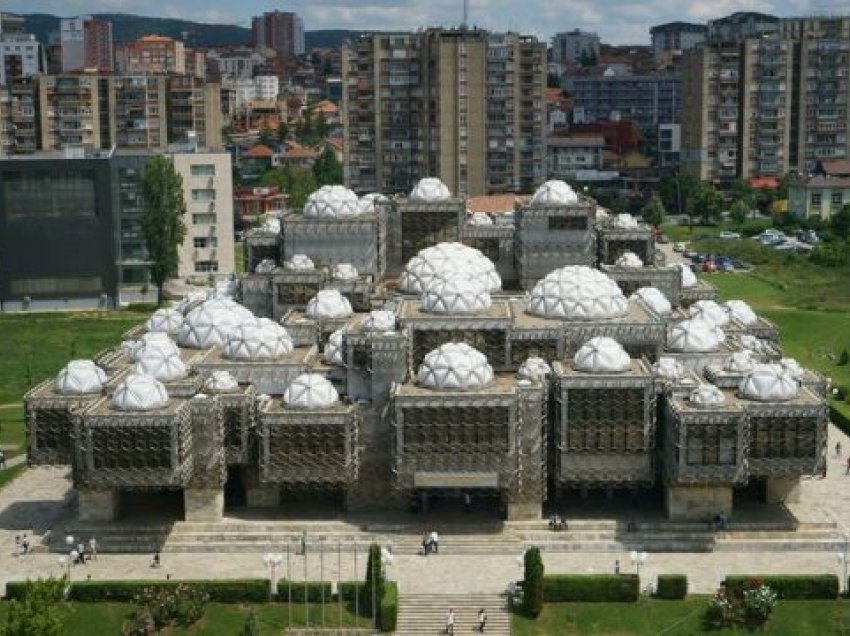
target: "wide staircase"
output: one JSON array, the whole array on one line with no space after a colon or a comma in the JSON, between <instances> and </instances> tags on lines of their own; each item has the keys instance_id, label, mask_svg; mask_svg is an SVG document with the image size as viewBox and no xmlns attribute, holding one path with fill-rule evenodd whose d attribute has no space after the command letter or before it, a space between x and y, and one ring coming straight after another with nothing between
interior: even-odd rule
<instances>
[{"instance_id":1,"label":"wide staircase","mask_svg":"<svg viewBox=\"0 0 850 636\"><path fill-rule=\"evenodd\" d=\"M396 636L434 636L445 633L446 616L449 609L453 609L456 617L454 631L455 635L465 635L477 632L477 620L479 609L485 609L487 616L486 628L484 633L493 636L511 636L511 616L506 604L506 597L499 595L473 594L456 595L440 594L401 594L399 600L399 609Z\"/></svg>"}]
</instances>

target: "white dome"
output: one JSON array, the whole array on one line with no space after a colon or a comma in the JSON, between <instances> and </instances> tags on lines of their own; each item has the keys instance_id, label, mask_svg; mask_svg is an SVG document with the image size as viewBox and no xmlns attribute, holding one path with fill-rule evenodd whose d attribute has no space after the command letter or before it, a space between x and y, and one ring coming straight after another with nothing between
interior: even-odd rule
<instances>
[{"instance_id":1,"label":"white dome","mask_svg":"<svg viewBox=\"0 0 850 636\"><path fill-rule=\"evenodd\" d=\"M360 215L376 213L377 209L375 204L378 202L384 202L389 200L387 197L379 193L370 193L359 198L358 205L358 214Z\"/></svg>"},{"instance_id":2,"label":"white dome","mask_svg":"<svg viewBox=\"0 0 850 636\"><path fill-rule=\"evenodd\" d=\"M598 205L596 207L596 219L599 221L608 219L610 217L610 213L608 209Z\"/></svg>"},{"instance_id":3,"label":"white dome","mask_svg":"<svg viewBox=\"0 0 850 636\"><path fill-rule=\"evenodd\" d=\"M725 401L725 397L722 391L716 386L709 384L702 384L692 391L689 397L690 402L703 407L709 407L722 405Z\"/></svg>"},{"instance_id":4,"label":"white dome","mask_svg":"<svg viewBox=\"0 0 850 636\"><path fill-rule=\"evenodd\" d=\"M212 393L218 393L234 391L238 389L238 383L229 371L224 370L222 371L213 371L209 378L204 382L204 389Z\"/></svg>"},{"instance_id":5,"label":"white dome","mask_svg":"<svg viewBox=\"0 0 850 636\"><path fill-rule=\"evenodd\" d=\"M801 367L796 359L786 357L781 359L779 363L783 370L794 378L799 380L803 376L804 372L803 368Z\"/></svg>"},{"instance_id":6,"label":"white dome","mask_svg":"<svg viewBox=\"0 0 850 636\"><path fill-rule=\"evenodd\" d=\"M314 192L308 197L303 212L305 218L351 218L359 215L359 201L357 196L352 190L340 185L325 185Z\"/></svg>"},{"instance_id":7,"label":"white dome","mask_svg":"<svg viewBox=\"0 0 850 636\"><path fill-rule=\"evenodd\" d=\"M330 334L324 348L323 353L324 360L329 364L337 366L344 366L345 362L343 353L344 333L344 329L339 329Z\"/></svg>"},{"instance_id":8,"label":"white dome","mask_svg":"<svg viewBox=\"0 0 850 636\"><path fill-rule=\"evenodd\" d=\"M700 319L716 326L723 327L729 323L729 316L726 309L712 300L699 300L692 305L688 311L690 317Z\"/></svg>"},{"instance_id":9,"label":"white dome","mask_svg":"<svg viewBox=\"0 0 850 636\"><path fill-rule=\"evenodd\" d=\"M154 378L143 374L133 373L120 383L112 397L112 407L119 410L142 411L156 409L168 405L168 394L164 385Z\"/></svg>"},{"instance_id":10,"label":"white dome","mask_svg":"<svg viewBox=\"0 0 850 636\"><path fill-rule=\"evenodd\" d=\"M742 347L755 353L761 353L765 351L765 343L757 337L750 334L742 334L740 337L740 342Z\"/></svg>"},{"instance_id":11,"label":"white dome","mask_svg":"<svg viewBox=\"0 0 850 636\"><path fill-rule=\"evenodd\" d=\"M267 319L261 319L265 321L255 325L247 324L241 325L233 329L228 335L223 350L225 357L234 359L247 360L270 360L279 358L293 350L293 343L287 331L281 326Z\"/></svg>"},{"instance_id":12,"label":"white dome","mask_svg":"<svg viewBox=\"0 0 850 636\"><path fill-rule=\"evenodd\" d=\"M451 199L451 193L447 186L438 178L432 177L427 177L420 180L413 189L410 194L410 199L417 201L428 202L441 202Z\"/></svg>"},{"instance_id":13,"label":"white dome","mask_svg":"<svg viewBox=\"0 0 850 636\"><path fill-rule=\"evenodd\" d=\"M552 374L552 370L549 364L542 358L533 356L526 359L519 368L517 375L517 380L529 380L542 381Z\"/></svg>"},{"instance_id":14,"label":"white dome","mask_svg":"<svg viewBox=\"0 0 850 636\"><path fill-rule=\"evenodd\" d=\"M724 303L724 306L730 316L745 326L750 326L758 323L758 317L752 309L749 304L742 300L729 300Z\"/></svg>"},{"instance_id":15,"label":"white dome","mask_svg":"<svg viewBox=\"0 0 850 636\"><path fill-rule=\"evenodd\" d=\"M188 369L176 352L160 346L162 343L154 342L143 347L134 368L135 373L147 375L162 382L168 382L184 378L188 375Z\"/></svg>"},{"instance_id":16,"label":"white dome","mask_svg":"<svg viewBox=\"0 0 850 636\"><path fill-rule=\"evenodd\" d=\"M187 294L178 302L173 307L184 315L186 314L197 305L206 300L206 293L201 291L192 291Z\"/></svg>"},{"instance_id":17,"label":"white dome","mask_svg":"<svg viewBox=\"0 0 850 636\"><path fill-rule=\"evenodd\" d=\"M481 212L475 212L468 216L467 221L468 225L479 226L490 226L495 224L493 220L488 214Z\"/></svg>"},{"instance_id":18,"label":"white dome","mask_svg":"<svg viewBox=\"0 0 850 636\"><path fill-rule=\"evenodd\" d=\"M80 359L70 361L57 375L54 381L54 388L57 393L65 395L75 395L93 393L99 393L107 380L107 374L91 360Z\"/></svg>"},{"instance_id":19,"label":"white dome","mask_svg":"<svg viewBox=\"0 0 850 636\"><path fill-rule=\"evenodd\" d=\"M668 346L672 351L687 352L709 352L714 351L718 348L725 338L721 329L701 319L687 319L674 324L668 335Z\"/></svg>"},{"instance_id":20,"label":"white dome","mask_svg":"<svg viewBox=\"0 0 850 636\"><path fill-rule=\"evenodd\" d=\"M677 380L683 377L684 373L684 367L677 359L666 356L661 356L653 366L653 372L659 377L671 380Z\"/></svg>"},{"instance_id":21,"label":"white dome","mask_svg":"<svg viewBox=\"0 0 850 636\"><path fill-rule=\"evenodd\" d=\"M477 280L464 277L459 273L447 279L439 279L429 285L422 297L423 307L427 312L454 314L471 313L485 310L490 307L492 303L489 291Z\"/></svg>"},{"instance_id":22,"label":"white dome","mask_svg":"<svg viewBox=\"0 0 850 636\"><path fill-rule=\"evenodd\" d=\"M311 258L304 254L295 254L288 260L284 262L284 267L288 269L303 271L306 270L311 270L315 269L315 265Z\"/></svg>"},{"instance_id":23,"label":"white dome","mask_svg":"<svg viewBox=\"0 0 850 636\"><path fill-rule=\"evenodd\" d=\"M615 227L623 229L635 229L639 227L637 219L630 214L617 214L613 219L612 223Z\"/></svg>"},{"instance_id":24,"label":"white dome","mask_svg":"<svg viewBox=\"0 0 850 636\"><path fill-rule=\"evenodd\" d=\"M464 343L447 343L428 353L425 357L418 371L417 381L420 385L433 388L466 390L486 386L493 378L493 370L483 353Z\"/></svg>"},{"instance_id":25,"label":"white dome","mask_svg":"<svg viewBox=\"0 0 850 636\"><path fill-rule=\"evenodd\" d=\"M546 182L537 188L531 200L532 204L549 205L566 205L578 203L579 197L569 185L563 181L559 180L551 180Z\"/></svg>"},{"instance_id":26,"label":"white dome","mask_svg":"<svg viewBox=\"0 0 850 636\"><path fill-rule=\"evenodd\" d=\"M574 367L579 370L592 373L618 373L627 371L630 367L630 358L628 354L620 344L612 338L599 336L591 339L579 348L574 357Z\"/></svg>"},{"instance_id":27,"label":"white dome","mask_svg":"<svg viewBox=\"0 0 850 636\"><path fill-rule=\"evenodd\" d=\"M287 386L282 397L283 403L290 407L305 408L323 408L333 405L339 401L338 393L331 383L324 377L318 374L306 373L298 376Z\"/></svg>"},{"instance_id":28,"label":"white dome","mask_svg":"<svg viewBox=\"0 0 850 636\"><path fill-rule=\"evenodd\" d=\"M216 282L215 287L207 293L207 299L233 300L237 294L239 289L239 280L236 278L230 278Z\"/></svg>"},{"instance_id":29,"label":"white dome","mask_svg":"<svg viewBox=\"0 0 850 636\"><path fill-rule=\"evenodd\" d=\"M724 361L723 366L723 370L732 373L747 373L753 370L754 362L751 356L751 352L746 350L742 350L735 352Z\"/></svg>"},{"instance_id":30,"label":"white dome","mask_svg":"<svg viewBox=\"0 0 850 636\"><path fill-rule=\"evenodd\" d=\"M395 330L395 315L392 311L380 310L372 310L366 317L363 322L363 329L369 331L379 331L383 332Z\"/></svg>"},{"instance_id":31,"label":"white dome","mask_svg":"<svg viewBox=\"0 0 850 636\"><path fill-rule=\"evenodd\" d=\"M636 290L629 299L632 300L639 300L652 310L655 313L659 315L669 315L672 311L672 306L668 299L661 291L654 287L643 287Z\"/></svg>"},{"instance_id":32,"label":"white dome","mask_svg":"<svg viewBox=\"0 0 850 636\"><path fill-rule=\"evenodd\" d=\"M272 273L276 269L277 265L276 260L269 258L265 258L260 261L255 267L255 273L261 274L265 274Z\"/></svg>"},{"instance_id":33,"label":"white dome","mask_svg":"<svg viewBox=\"0 0 850 636\"><path fill-rule=\"evenodd\" d=\"M279 234L281 231L281 222L279 217L271 215L266 215L263 219L261 227L261 230L268 233Z\"/></svg>"},{"instance_id":34,"label":"white dome","mask_svg":"<svg viewBox=\"0 0 850 636\"><path fill-rule=\"evenodd\" d=\"M467 278L479 280L490 292L501 289L501 280L492 262L478 250L459 243L440 243L434 246L421 250L418 254L409 260L399 280L400 288L406 292L420 294L427 289L429 285L437 279L446 279L459 272Z\"/></svg>"},{"instance_id":35,"label":"white dome","mask_svg":"<svg viewBox=\"0 0 850 636\"><path fill-rule=\"evenodd\" d=\"M745 376L739 387L740 394L744 397L749 399L767 401L780 401L792 399L798 396L800 388L799 381L779 365L761 364L755 366L751 372Z\"/></svg>"},{"instance_id":36,"label":"white dome","mask_svg":"<svg viewBox=\"0 0 850 636\"><path fill-rule=\"evenodd\" d=\"M332 277L337 280L341 280L346 281L358 279L359 274L356 268L350 263L340 263L335 265L332 271Z\"/></svg>"},{"instance_id":37,"label":"white dome","mask_svg":"<svg viewBox=\"0 0 850 636\"><path fill-rule=\"evenodd\" d=\"M178 343L184 346L195 348L208 348L214 346L223 347L230 332L237 327L246 322L252 322L256 320L251 312L237 303L227 300L211 300L203 303L188 314L183 325L178 332Z\"/></svg>"},{"instance_id":38,"label":"white dome","mask_svg":"<svg viewBox=\"0 0 850 636\"><path fill-rule=\"evenodd\" d=\"M179 350L177 345L165 332L150 332L143 335L129 351L132 359L137 362L143 357L152 355L164 357L173 356L179 357Z\"/></svg>"},{"instance_id":39,"label":"white dome","mask_svg":"<svg viewBox=\"0 0 850 636\"><path fill-rule=\"evenodd\" d=\"M688 288L693 287L697 285L697 279L693 271L690 266L684 263L678 263L681 270L681 283L683 288Z\"/></svg>"},{"instance_id":40,"label":"white dome","mask_svg":"<svg viewBox=\"0 0 850 636\"><path fill-rule=\"evenodd\" d=\"M314 319L322 319L343 318L352 315L353 311L349 300L337 290L333 289L327 289L319 291L308 303L306 310L306 315Z\"/></svg>"},{"instance_id":41,"label":"white dome","mask_svg":"<svg viewBox=\"0 0 850 636\"><path fill-rule=\"evenodd\" d=\"M627 301L617 284L602 272L583 266L569 266L553 271L535 285L526 302L526 309L529 313L542 316L572 320L601 320L624 316L628 309Z\"/></svg>"},{"instance_id":42,"label":"white dome","mask_svg":"<svg viewBox=\"0 0 850 636\"><path fill-rule=\"evenodd\" d=\"M184 319L182 313L174 308L162 308L155 311L148 320L145 325L148 332L162 332L173 335L176 335Z\"/></svg>"},{"instance_id":43,"label":"white dome","mask_svg":"<svg viewBox=\"0 0 850 636\"><path fill-rule=\"evenodd\" d=\"M644 265L643 261L635 253L628 251L622 254L616 261L615 264L620 267L629 268L642 268Z\"/></svg>"}]
</instances>

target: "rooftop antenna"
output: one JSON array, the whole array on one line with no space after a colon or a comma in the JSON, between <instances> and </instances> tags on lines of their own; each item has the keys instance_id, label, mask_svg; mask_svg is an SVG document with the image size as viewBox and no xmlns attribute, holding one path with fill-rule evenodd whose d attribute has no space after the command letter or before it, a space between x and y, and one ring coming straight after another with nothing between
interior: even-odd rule
<instances>
[{"instance_id":1,"label":"rooftop antenna","mask_svg":"<svg viewBox=\"0 0 850 636\"><path fill-rule=\"evenodd\" d=\"M463 18L461 26L462 29L465 30L467 29L468 19L468 0L463 0Z\"/></svg>"}]
</instances>

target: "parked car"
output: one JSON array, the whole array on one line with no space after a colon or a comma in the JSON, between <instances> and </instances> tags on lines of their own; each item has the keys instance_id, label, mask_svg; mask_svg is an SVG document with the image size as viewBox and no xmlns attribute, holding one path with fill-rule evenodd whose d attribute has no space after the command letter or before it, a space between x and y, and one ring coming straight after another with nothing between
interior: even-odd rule
<instances>
[{"instance_id":1,"label":"parked car","mask_svg":"<svg viewBox=\"0 0 850 636\"><path fill-rule=\"evenodd\" d=\"M714 264L717 271L723 272L727 272L734 271L735 267L731 258L724 256L719 256L715 258Z\"/></svg>"},{"instance_id":2,"label":"parked car","mask_svg":"<svg viewBox=\"0 0 850 636\"><path fill-rule=\"evenodd\" d=\"M719 238L724 239L740 239L742 235L736 232L726 231L721 231L719 234Z\"/></svg>"},{"instance_id":3,"label":"parked car","mask_svg":"<svg viewBox=\"0 0 850 636\"><path fill-rule=\"evenodd\" d=\"M681 242L676 242L678 243L674 243L672 250L677 253L682 253L686 252L687 248L685 243Z\"/></svg>"},{"instance_id":4,"label":"parked car","mask_svg":"<svg viewBox=\"0 0 850 636\"><path fill-rule=\"evenodd\" d=\"M697 257L697 252L693 250L689 249L685 249L682 253L683 257L689 259L689 260L693 260L696 255Z\"/></svg>"},{"instance_id":5,"label":"parked car","mask_svg":"<svg viewBox=\"0 0 850 636\"><path fill-rule=\"evenodd\" d=\"M798 238L802 241L811 244L816 244L822 241L821 239L815 230L804 230Z\"/></svg>"}]
</instances>

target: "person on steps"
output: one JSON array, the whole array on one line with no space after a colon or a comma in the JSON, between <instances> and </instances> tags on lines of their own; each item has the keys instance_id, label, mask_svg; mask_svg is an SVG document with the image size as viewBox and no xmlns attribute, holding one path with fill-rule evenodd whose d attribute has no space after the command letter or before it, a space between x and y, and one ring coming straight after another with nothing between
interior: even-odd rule
<instances>
[{"instance_id":1,"label":"person on steps","mask_svg":"<svg viewBox=\"0 0 850 636\"><path fill-rule=\"evenodd\" d=\"M478 626L479 632L484 633L485 629L487 617L485 609L481 608L478 613Z\"/></svg>"}]
</instances>

